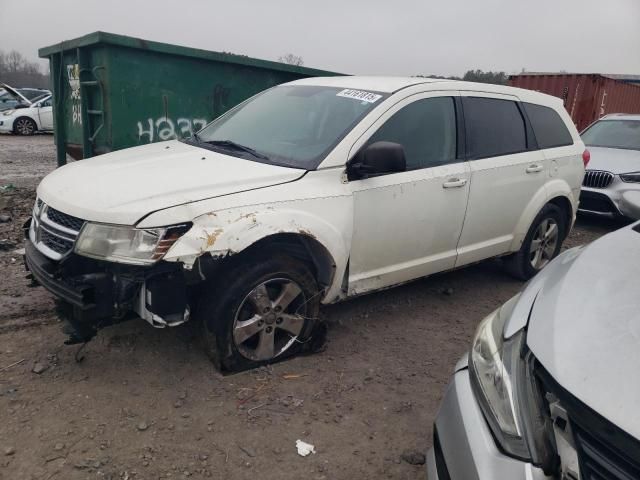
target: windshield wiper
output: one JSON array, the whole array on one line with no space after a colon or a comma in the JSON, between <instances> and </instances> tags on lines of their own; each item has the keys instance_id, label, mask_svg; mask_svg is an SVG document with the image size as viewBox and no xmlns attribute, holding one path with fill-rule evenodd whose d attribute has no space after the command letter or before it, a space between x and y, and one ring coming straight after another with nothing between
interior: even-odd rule
<instances>
[{"instance_id":1,"label":"windshield wiper","mask_svg":"<svg viewBox=\"0 0 640 480\"><path fill-rule=\"evenodd\" d=\"M257 158L265 160L270 160L266 155L262 154L251 148L237 143L230 140L212 140L203 142L211 145L233 150L246 152Z\"/></svg>"}]
</instances>

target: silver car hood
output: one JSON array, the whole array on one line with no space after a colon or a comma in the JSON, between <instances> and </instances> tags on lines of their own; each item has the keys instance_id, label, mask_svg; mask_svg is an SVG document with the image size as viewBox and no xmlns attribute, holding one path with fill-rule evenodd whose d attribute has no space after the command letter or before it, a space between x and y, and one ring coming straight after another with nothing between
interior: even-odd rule
<instances>
[{"instance_id":1,"label":"silver car hood","mask_svg":"<svg viewBox=\"0 0 640 480\"><path fill-rule=\"evenodd\" d=\"M640 151L636 150L609 148L602 147L586 146L591 154L591 158L586 170L599 170L608 171L617 174L635 172L640 171Z\"/></svg>"},{"instance_id":2,"label":"silver car hood","mask_svg":"<svg viewBox=\"0 0 640 480\"><path fill-rule=\"evenodd\" d=\"M640 223L635 223L635 230L630 227L623 228L600 239L583 248L566 252L541 273L525 290L524 300L536 296L530 311L527 345L543 366L556 381L581 401L634 437L640 439L640 413L637 408L640 397L640 384L638 373L640 369L640 285L637 274L640 259ZM523 319L516 316L506 328L512 332ZM518 305L526 307L520 298Z\"/></svg>"}]
</instances>

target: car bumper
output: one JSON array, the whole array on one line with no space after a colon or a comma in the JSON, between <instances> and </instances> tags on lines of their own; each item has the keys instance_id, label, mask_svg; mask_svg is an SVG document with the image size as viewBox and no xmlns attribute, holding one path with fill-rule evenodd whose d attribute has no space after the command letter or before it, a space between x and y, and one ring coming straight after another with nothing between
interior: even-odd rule
<instances>
[{"instance_id":1,"label":"car bumper","mask_svg":"<svg viewBox=\"0 0 640 480\"><path fill-rule=\"evenodd\" d=\"M468 368L456 372L447 390L435 422L434 431L434 446L429 452L427 458L427 472L429 480L493 480L497 479L526 480L547 479L542 470L529 463L512 458L504 454L499 450L484 418L471 387Z\"/></svg>"},{"instance_id":2,"label":"car bumper","mask_svg":"<svg viewBox=\"0 0 640 480\"><path fill-rule=\"evenodd\" d=\"M52 260L39 251L26 234L24 259L25 265L35 283L42 286L63 302L59 304L59 314L84 336L95 333L100 328L137 315L157 327L175 326L188 320L190 312L187 297L187 282L181 265L161 262L149 267L142 267L103 262L82 257L71 253L59 261Z\"/></svg>"},{"instance_id":3,"label":"car bumper","mask_svg":"<svg viewBox=\"0 0 640 480\"><path fill-rule=\"evenodd\" d=\"M9 133L13 131L12 124L13 126L13 121L12 119L2 118L0 113L0 133Z\"/></svg>"},{"instance_id":4,"label":"car bumper","mask_svg":"<svg viewBox=\"0 0 640 480\"><path fill-rule=\"evenodd\" d=\"M636 220L640 219L640 184L628 183L615 180L611 187L603 189L599 189L583 187L580 196L579 212L594 215L602 216L612 218L621 217L625 217Z\"/></svg>"}]
</instances>

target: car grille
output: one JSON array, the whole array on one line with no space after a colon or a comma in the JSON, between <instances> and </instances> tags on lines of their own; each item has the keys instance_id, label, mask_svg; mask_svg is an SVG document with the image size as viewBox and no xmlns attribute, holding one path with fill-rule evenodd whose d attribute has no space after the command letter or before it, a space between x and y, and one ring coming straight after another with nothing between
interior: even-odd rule
<instances>
[{"instance_id":1,"label":"car grille","mask_svg":"<svg viewBox=\"0 0 640 480\"><path fill-rule=\"evenodd\" d=\"M637 459L631 458L611 445L608 444L607 441L590 434L572 419L572 426L579 459L581 480L637 480L640 476L640 464Z\"/></svg>"},{"instance_id":2,"label":"car grille","mask_svg":"<svg viewBox=\"0 0 640 480\"><path fill-rule=\"evenodd\" d=\"M640 480L640 440L633 437L583 403L564 389L538 364L536 368L536 375L541 379L544 390L555 396L566 411L571 428L579 465L580 480Z\"/></svg>"},{"instance_id":3,"label":"car grille","mask_svg":"<svg viewBox=\"0 0 640 480\"><path fill-rule=\"evenodd\" d=\"M596 188L600 189L608 187L614 179L614 175L612 173L604 171L587 170L584 177L583 182L583 186L591 188Z\"/></svg>"},{"instance_id":4,"label":"car grille","mask_svg":"<svg viewBox=\"0 0 640 480\"><path fill-rule=\"evenodd\" d=\"M55 252L61 254L61 255L65 254L72 249L73 245L73 241L64 237L55 234L48 231L42 228L39 233L40 241L46 246Z\"/></svg>"},{"instance_id":5,"label":"car grille","mask_svg":"<svg viewBox=\"0 0 640 480\"><path fill-rule=\"evenodd\" d=\"M64 213L47 205L37 198L32 219L32 223L29 235L30 239L41 252L54 260L58 260L68 253L72 250L76 239L85 222L81 219Z\"/></svg>"},{"instance_id":6,"label":"car grille","mask_svg":"<svg viewBox=\"0 0 640 480\"><path fill-rule=\"evenodd\" d=\"M49 206L46 211L47 217L54 223L65 227L75 231L79 232L82 227L84 223L84 220L63 213Z\"/></svg>"}]
</instances>

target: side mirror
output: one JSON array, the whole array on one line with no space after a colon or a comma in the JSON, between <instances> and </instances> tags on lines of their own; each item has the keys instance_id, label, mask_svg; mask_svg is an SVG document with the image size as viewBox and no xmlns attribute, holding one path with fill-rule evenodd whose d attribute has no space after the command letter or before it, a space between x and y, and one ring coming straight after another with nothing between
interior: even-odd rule
<instances>
[{"instance_id":1,"label":"side mirror","mask_svg":"<svg viewBox=\"0 0 640 480\"><path fill-rule=\"evenodd\" d=\"M406 160L403 146L397 143L383 141L379 141L369 145L357 153L349 163L347 171L349 180L362 179L378 175L406 171Z\"/></svg>"}]
</instances>

